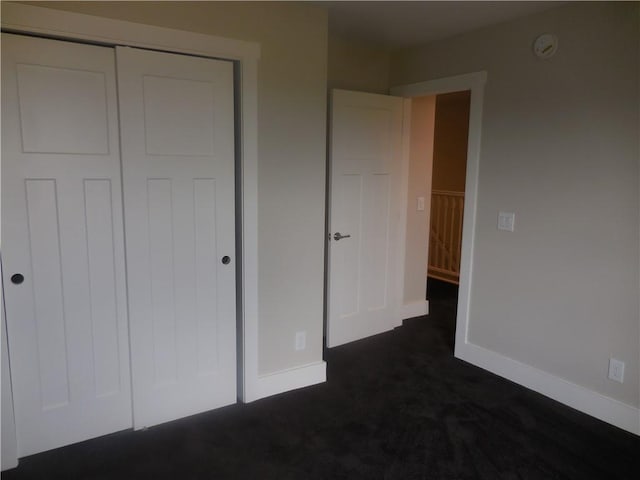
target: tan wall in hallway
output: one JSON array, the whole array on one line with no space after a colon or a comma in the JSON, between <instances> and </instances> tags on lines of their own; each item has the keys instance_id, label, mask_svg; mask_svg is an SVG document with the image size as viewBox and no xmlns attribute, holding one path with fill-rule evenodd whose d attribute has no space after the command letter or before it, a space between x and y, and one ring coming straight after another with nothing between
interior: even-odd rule
<instances>
[{"instance_id":1,"label":"tan wall in hallway","mask_svg":"<svg viewBox=\"0 0 640 480\"><path fill-rule=\"evenodd\" d=\"M467 142L469 126L470 91L436 95L436 107L433 160L433 190L464 192L465 187L467 152Z\"/></svg>"},{"instance_id":2,"label":"tan wall in hallway","mask_svg":"<svg viewBox=\"0 0 640 480\"><path fill-rule=\"evenodd\" d=\"M428 230L429 226L431 175L433 161L434 125L436 102L436 96L428 96L411 99L411 131L407 218L404 304L425 301L429 234ZM417 198L422 196L425 200L424 211L417 211Z\"/></svg>"}]
</instances>

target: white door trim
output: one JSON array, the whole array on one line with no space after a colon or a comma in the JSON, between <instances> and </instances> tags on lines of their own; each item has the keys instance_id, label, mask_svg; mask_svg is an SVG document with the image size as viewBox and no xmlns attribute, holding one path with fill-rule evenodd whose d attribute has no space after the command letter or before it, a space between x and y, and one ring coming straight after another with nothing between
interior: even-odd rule
<instances>
[{"instance_id":1,"label":"white door trim","mask_svg":"<svg viewBox=\"0 0 640 480\"><path fill-rule=\"evenodd\" d=\"M63 39L83 40L102 43L106 45L125 45L149 49L165 49L173 52L234 60L257 60L260 55L260 46L256 43L160 27L113 19L9 2L2 2L2 29L6 31L28 33Z\"/></svg>"},{"instance_id":2,"label":"white door trim","mask_svg":"<svg viewBox=\"0 0 640 480\"><path fill-rule=\"evenodd\" d=\"M444 78L390 88L391 94L403 97L414 97L440 94L444 93L467 90L471 91L465 194L459 292L456 326L455 351L455 356L460 358L462 350L468 342L469 311L475 235L478 180L484 87L487 79L487 73L485 71Z\"/></svg>"},{"instance_id":3,"label":"white door trim","mask_svg":"<svg viewBox=\"0 0 640 480\"><path fill-rule=\"evenodd\" d=\"M35 34L54 38L78 40L109 45L121 45L232 60L236 61L239 74L236 80L240 103L240 150L237 154L240 162L241 190L238 206L242 222L241 245L236 254L242 262L240 273L242 307L239 311L242 329L238 336L241 341L239 357L243 360L238 372L239 395L242 401L248 402L259 398L258 389L258 230L257 206L258 196L258 152L257 148L258 134L257 118L258 62L260 55L260 45L256 43L153 26L8 2L2 2L2 29L9 32Z\"/></svg>"}]
</instances>

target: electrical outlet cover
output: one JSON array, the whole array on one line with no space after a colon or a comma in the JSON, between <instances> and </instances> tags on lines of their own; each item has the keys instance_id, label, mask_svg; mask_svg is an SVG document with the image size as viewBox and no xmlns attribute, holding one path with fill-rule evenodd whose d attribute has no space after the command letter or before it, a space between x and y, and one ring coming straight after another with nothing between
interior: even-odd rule
<instances>
[{"instance_id":1,"label":"electrical outlet cover","mask_svg":"<svg viewBox=\"0 0 640 480\"><path fill-rule=\"evenodd\" d=\"M610 379L618 382L623 383L624 379L624 373L625 363L622 361L614 358L610 358L609 364L609 368L608 377Z\"/></svg>"},{"instance_id":2,"label":"electrical outlet cover","mask_svg":"<svg viewBox=\"0 0 640 480\"><path fill-rule=\"evenodd\" d=\"M297 351L304 350L306 347L306 332L302 331L301 332L297 332L295 336L295 350Z\"/></svg>"}]
</instances>

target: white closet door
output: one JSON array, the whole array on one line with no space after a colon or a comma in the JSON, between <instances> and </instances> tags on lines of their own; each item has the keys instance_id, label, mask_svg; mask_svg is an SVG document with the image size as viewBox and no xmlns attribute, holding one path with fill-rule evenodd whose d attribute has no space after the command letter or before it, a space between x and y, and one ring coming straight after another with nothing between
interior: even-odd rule
<instances>
[{"instance_id":1,"label":"white closet door","mask_svg":"<svg viewBox=\"0 0 640 480\"><path fill-rule=\"evenodd\" d=\"M134 405L134 428L141 428L236 402L235 303L234 120L233 65L229 62L127 48L117 48L117 55L125 209L126 242Z\"/></svg>"},{"instance_id":2,"label":"white closet door","mask_svg":"<svg viewBox=\"0 0 640 480\"><path fill-rule=\"evenodd\" d=\"M3 275L19 457L131 427L131 401L125 282L114 49L12 35L2 33L2 231Z\"/></svg>"}]
</instances>

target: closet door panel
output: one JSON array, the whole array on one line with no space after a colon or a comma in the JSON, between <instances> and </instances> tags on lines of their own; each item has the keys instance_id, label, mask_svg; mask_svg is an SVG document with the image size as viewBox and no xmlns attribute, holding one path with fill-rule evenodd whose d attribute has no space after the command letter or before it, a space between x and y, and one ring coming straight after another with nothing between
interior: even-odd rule
<instances>
[{"instance_id":1,"label":"closet door panel","mask_svg":"<svg viewBox=\"0 0 640 480\"><path fill-rule=\"evenodd\" d=\"M2 34L2 219L3 277L19 457L24 456L130 427L132 422L123 236L114 49L6 34Z\"/></svg>"},{"instance_id":2,"label":"closet door panel","mask_svg":"<svg viewBox=\"0 0 640 480\"><path fill-rule=\"evenodd\" d=\"M134 404L134 427L140 428L233 403L236 399L235 284L234 129L233 64L229 62L118 47L117 54L124 189Z\"/></svg>"}]
</instances>

